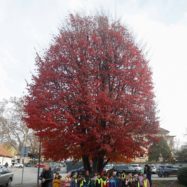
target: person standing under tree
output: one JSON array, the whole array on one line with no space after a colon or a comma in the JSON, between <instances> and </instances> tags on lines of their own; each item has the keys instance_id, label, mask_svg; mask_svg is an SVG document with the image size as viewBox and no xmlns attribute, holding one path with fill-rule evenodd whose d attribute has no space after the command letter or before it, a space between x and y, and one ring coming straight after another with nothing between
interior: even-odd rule
<instances>
[{"instance_id":1,"label":"person standing under tree","mask_svg":"<svg viewBox=\"0 0 187 187\"><path fill-rule=\"evenodd\" d=\"M146 164L144 169L144 173L145 173L147 178L149 181L150 187L152 187L152 183L151 174L152 176L151 167L150 166Z\"/></svg>"},{"instance_id":2,"label":"person standing under tree","mask_svg":"<svg viewBox=\"0 0 187 187\"><path fill-rule=\"evenodd\" d=\"M149 181L147 177L145 175L143 182L143 187L151 187Z\"/></svg>"},{"instance_id":3,"label":"person standing under tree","mask_svg":"<svg viewBox=\"0 0 187 187\"><path fill-rule=\"evenodd\" d=\"M8 167L8 163L6 161L5 166L7 169Z\"/></svg>"},{"instance_id":4,"label":"person standing under tree","mask_svg":"<svg viewBox=\"0 0 187 187\"><path fill-rule=\"evenodd\" d=\"M40 176L41 183L41 187L52 187L53 176L53 172L52 172L50 167L48 167L50 166L46 164Z\"/></svg>"}]
</instances>

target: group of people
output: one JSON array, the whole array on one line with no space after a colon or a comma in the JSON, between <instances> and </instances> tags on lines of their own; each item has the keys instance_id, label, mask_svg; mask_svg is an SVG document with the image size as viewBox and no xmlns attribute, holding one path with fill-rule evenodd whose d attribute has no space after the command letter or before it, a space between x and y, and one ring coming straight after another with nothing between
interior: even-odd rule
<instances>
[{"instance_id":1,"label":"group of people","mask_svg":"<svg viewBox=\"0 0 187 187\"><path fill-rule=\"evenodd\" d=\"M134 174L134 175L131 173L127 174L123 172L124 173L119 173L114 171L106 172L101 173L103 174L98 174L96 173L92 178L90 175L88 171L87 171L83 174L79 173L75 173L67 178L62 180L62 177L57 172L54 176L49 166L46 165L40 176L41 183L41 187L69 187L67 186L74 187L150 187L152 186L151 175L151 171L149 166L145 164L144 173Z\"/></svg>"},{"instance_id":2,"label":"group of people","mask_svg":"<svg viewBox=\"0 0 187 187\"><path fill-rule=\"evenodd\" d=\"M93 177L92 178L90 177L88 172L85 173L85 175L81 175L76 173L71 177L70 187L151 187L152 185L151 176L149 172L149 167L147 164L145 167L145 173L134 174L134 175L131 173L127 174L123 172L121 173L119 173L114 171L110 172L104 172L101 174L97 174Z\"/></svg>"}]
</instances>

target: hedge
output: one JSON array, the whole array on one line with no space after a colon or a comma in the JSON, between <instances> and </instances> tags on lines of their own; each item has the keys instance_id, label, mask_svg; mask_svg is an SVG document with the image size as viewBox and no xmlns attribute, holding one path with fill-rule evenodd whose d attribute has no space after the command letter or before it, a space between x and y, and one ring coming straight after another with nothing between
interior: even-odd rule
<instances>
[{"instance_id":1,"label":"hedge","mask_svg":"<svg viewBox=\"0 0 187 187\"><path fill-rule=\"evenodd\" d=\"M179 183L184 184L182 185L187 185L187 167L182 167L184 168L180 168L178 171L178 177L177 175Z\"/></svg>"}]
</instances>

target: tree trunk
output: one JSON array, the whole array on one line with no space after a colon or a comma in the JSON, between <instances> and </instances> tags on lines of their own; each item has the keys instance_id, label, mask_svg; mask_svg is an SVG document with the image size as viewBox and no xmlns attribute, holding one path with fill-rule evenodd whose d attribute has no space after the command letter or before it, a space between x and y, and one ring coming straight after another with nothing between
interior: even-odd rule
<instances>
[{"instance_id":1,"label":"tree trunk","mask_svg":"<svg viewBox=\"0 0 187 187\"><path fill-rule=\"evenodd\" d=\"M83 165L85 171L89 171L89 173L91 173L91 169L89 157L87 155L83 155L82 157Z\"/></svg>"},{"instance_id":2,"label":"tree trunk","mask_svg":"<svg viewBox=\"0 0 187 187\"><path fill-rule=\"evenodd\" d=\"M83 155L85 156L82 156L82 158L84 169L85 171L89 171L90 174L93 175L96 173L100 173L102 172L105 165L104 158L104 156L98 156L94 158L93 158L92 162L92 166L91 166L89 158L87 155Z\"/></svg>"},{"instance_id":3,"label":"tree trunk","mask_svg":"<svg viewBox=\"0 0 187 187\"><path fill-rule=\"evenodd\" d=\"M100 173L103 171L104 165L104 158L105 157L101 156L99 157L98 158L98 163L97 172Z\"/></svg>"}]
</instances>

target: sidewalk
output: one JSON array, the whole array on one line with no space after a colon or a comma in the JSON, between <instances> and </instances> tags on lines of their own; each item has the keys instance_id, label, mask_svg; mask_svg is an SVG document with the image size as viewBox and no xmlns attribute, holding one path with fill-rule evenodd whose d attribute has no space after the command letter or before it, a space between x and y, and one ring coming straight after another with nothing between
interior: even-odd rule
<instances>
[{"instance_id":1,"label":"sidewalk","mask_svg":"<svg viewBox=\"0 0 187 187\"><path fill-rule=\"evenodd\" d=\"M37 184L14 184L16 185L12 185L12 187L37 187Z\"/></svg>"}]
</instances>

